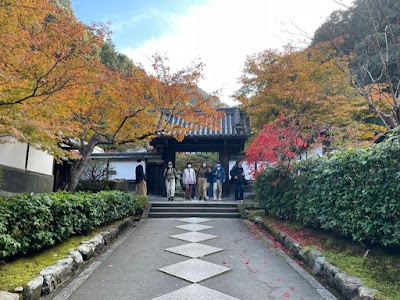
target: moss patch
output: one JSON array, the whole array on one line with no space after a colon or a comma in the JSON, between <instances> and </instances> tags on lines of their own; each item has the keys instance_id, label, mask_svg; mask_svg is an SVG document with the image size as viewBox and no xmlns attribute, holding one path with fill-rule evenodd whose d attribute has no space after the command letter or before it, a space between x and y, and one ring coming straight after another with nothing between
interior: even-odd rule
<instances>
[{"instance_id":1,"label":"moss patch","mask_svg":"<svg viewBox=\"0 0 400 300\"><path fill-rule=\"evenodd\" d=\"M64 258L68 251L75 248L80 245L81 241L87 241L99 233L113 227L117 226L123 222L123 220L119 220L111 224L95 229L91 234L83 236L78 236L72 237L64 242L41 252L41 253L15 259L9 262L0 265L0 290L13 292L17 286L25 286L30 280L39 275L39 272L44 268L54 264L59 260Z\"/></svg>"},{"instance_id":2,"label":"moss patch","mask_svg":"<svg viewBox=\"0 0 400 300\"><path fill-rule=\"evenodd\" d=\"M364 246L349 239L340 237L328 232L305 227L298 222L278 219L271 216L262 216L264 227L270 229L275 234L279 231L297 241L304 247L309 247L320 250L327 259L333 264L339 267L345 273L349 275L358 277L363 280L365 286L377 290L380 297L387 300L396 300L400 299L400 253L399 249L387 249L380 247L372 247L368 249Z\"/></svg>"},{"instance_id":3,"label":"moss patch","mask_svg":"<svg viewBox=\"0 0 400 300\"><path fill-rule=\"evenodd\" d=\"M350 247L345 247L345 249L339 250L334 247L326 248L324 247L323 252L330 262L339 267L344 273L359 277L367 287L378 290L383 298L389 300L396 300L400 299L400 254L390 253L383 249L375 248L369 250L368 255L364 257L366 250L362 246L354 245Z\"/></svg>"}]
</instances>

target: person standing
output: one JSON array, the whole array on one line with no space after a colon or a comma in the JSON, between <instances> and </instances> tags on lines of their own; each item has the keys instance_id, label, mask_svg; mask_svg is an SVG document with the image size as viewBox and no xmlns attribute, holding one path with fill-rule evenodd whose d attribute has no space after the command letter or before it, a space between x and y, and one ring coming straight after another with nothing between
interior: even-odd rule
<instances>
[{"instance_id":1,"label":"person standing","mask_svg":"<svg viewBox=\"0 0 400 300\"><path fill-rule=\"evenodd\" d=\"M193 187L196 183L196 175L191 163L189 161L187 164L187 168L184 169L183 176L183 183L185 187L185 200L189 200L191 199Z\"/></svg>"},{"instance_id":2,"label":"person standing","mask_svg":"<svg viewBox=\"0 0 400 300\"><path fill-rule=\"evenodd\" d=\"M211 169L208 167L207 166L206 162L203 162L197 172L197 187L198 199L201 200L207 201L207 177L210 172L211 174Z\"/></svg>"},{"instance_id":3,"label":"person standing","mask_svg":"<svg viewBox=\"0 0 400 300\"><path fill-rule=\"evenodd\" d=\"M222 185L225 181L225 172L220 163L218 161L215 168L214 167L212 171L213 179L213 200L222 200Z\"/></svg>"},{"instance_id":4,"label":"person standing","mask_svg":"<svg viewBox=\"0 0 400 300\"><path fill-rule=\"evenodd\" d=\"M235 202L243 202L243 192L244 188L245 176L244 171L242 165L242 161L238 160L234 166L232 168L230 172L230 175L234 183L235 198Z\"/></svg>"},{"instance_id":5,"label":"person standing","mask_svg":"<svg viewBox=\"0 0 400 300\"><path fill-rule=\"evenodd\" d=\"M177 177L177 173L175 167L174 169L173 164L170 160L167 167L164 171L163 176L165 179L165 184L166 188L167 196L168 201L172 201L174 200L175 190L175 181Z\"/></svg>"},{"instance_id":6,"label":"person standing","mask_svg":"<svg viewBox=\"0 0 400 300\"><path fill-rule=\"evenodd\" d=\"M145 176L142 159L137 159L138 165L135 170L136 180L136 192L137 194L147 196L147 187L146 183Z\"/></svg>"}]
</instances>

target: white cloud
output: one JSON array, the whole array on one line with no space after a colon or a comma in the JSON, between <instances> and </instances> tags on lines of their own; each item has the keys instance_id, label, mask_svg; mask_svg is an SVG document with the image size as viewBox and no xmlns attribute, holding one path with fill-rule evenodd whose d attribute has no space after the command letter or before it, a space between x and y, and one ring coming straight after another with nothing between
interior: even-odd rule
<instances>
[{"instance_id":1,"label":"white cloud","mask_svg":"<svg viewBox=\"0 0 400 300\"><path fill-rule=\"evenodd\" d=\"M135 62L147 66L151 55L155 53L166 54L169 58L171 66L179 68L184 66L194 59L199 58L207 65L204 71L205 79L200 82L200 87L209 92L220 90L221 100L231 105L235 103L229 96L238 88L237 81L243 68L246 56L269 48L280 49L289 42L303 40L307 37L302 33L312 34L333 10L340 8L335 0L282 0L278 1L258 0L208 0L207 4L202 6L192 6L185 15L173 15L169 16L172 32L157 39L145 41L140 47L123 49L122 52L128 55ZM348 4L352 0L346 0Z\"/></svg>"}]
</instances>

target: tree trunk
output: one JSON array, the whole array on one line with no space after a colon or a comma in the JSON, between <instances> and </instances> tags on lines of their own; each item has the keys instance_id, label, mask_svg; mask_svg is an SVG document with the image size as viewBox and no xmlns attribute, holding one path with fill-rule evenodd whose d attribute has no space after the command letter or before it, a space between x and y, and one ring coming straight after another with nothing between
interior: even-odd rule
<instances>
[{"instance_id":1,"label":"tree trunk","mask_svg":"<svg viewBox=\"0 0 400 300\"><path fill-rule=\"evenodd\" d=\"M81 159L76 161L74 165L71 170L70 178L65 190L69 192L75 192L76 189L80 178L89 163L91 154L92 153L95 146L99 144L101 140L101 137L96 134L94 134L90 139L88 143L84 145L82 149L81 150Z\"/></svg>"}]
</instances>

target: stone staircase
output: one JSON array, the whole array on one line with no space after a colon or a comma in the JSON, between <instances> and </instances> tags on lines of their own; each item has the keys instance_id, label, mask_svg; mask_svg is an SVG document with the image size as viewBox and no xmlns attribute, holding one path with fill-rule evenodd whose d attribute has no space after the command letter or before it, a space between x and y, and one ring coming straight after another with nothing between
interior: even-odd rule
<instances>
[{"instance_id":1,"label":"stone staircase","mask_svg":"<svg viewBox=\"0 0 400 300\"><path fill-rule=\"evenodd\" d=\"M242 206L237 204L233 202L215 201L210 201L206 202L202 201L182 201L180 202L152 202L151 207L148 214L147 218L160 218L193 217L216 218L239 218L243 216L243 211L241 214Z\"/></svg>"}]
</instances>

